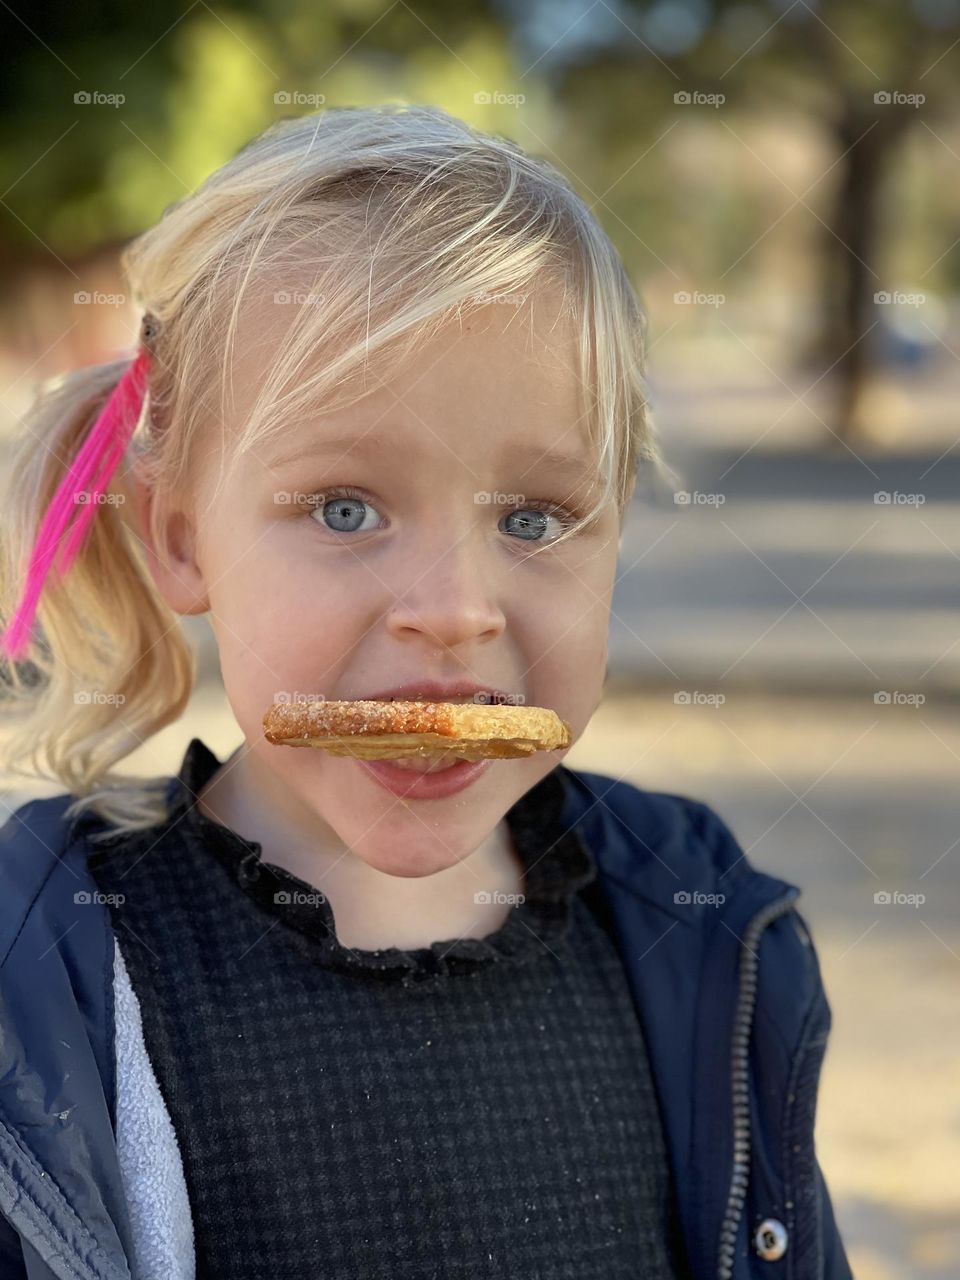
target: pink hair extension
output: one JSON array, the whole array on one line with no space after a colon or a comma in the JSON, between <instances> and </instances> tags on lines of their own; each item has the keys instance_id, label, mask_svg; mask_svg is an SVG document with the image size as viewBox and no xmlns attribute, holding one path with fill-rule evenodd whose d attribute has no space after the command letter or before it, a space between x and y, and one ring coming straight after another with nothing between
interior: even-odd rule
<instances>
[{"instance_id":1,"label":"pink hair extension","mask_svg":"<svg viewBox=\"0 0 960 1280\"><path fill-rule=\"evenodd\" d=\"M126 450L139 418L143 403L150 357L147 350L141 349L110 395L48 506L34 543L25 587L11 621L0 639L0 648L11 660L20 657L26 650L39 599L49 572L54 569L60 578L65 575L80 550L98 507L99 501Z\"/></svg>"}]
</instances>

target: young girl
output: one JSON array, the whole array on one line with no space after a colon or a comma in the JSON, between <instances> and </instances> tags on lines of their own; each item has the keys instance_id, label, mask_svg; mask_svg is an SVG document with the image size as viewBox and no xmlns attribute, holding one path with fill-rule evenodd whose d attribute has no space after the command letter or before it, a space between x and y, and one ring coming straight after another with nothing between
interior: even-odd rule
<instances>
[{"instance_id":1,"label":"young girl","mask_svg":"<svg viewBox=\"0 0 960 1280\"><path fill-rule=\"evenodd\" d=\"M25 431L2 513L8 698L19 716L7 755L66 788L13 812L0 834L0 1278L92 1280L274 1277L557 1280L851 1276L813 1146L816 1093L831 1015L794 887L753 869L722 820L701 803L563 766L561 753L442 767L371 762L268 742L262 715L277 700L384 698L502 701L554 709L579 737L600 700L619 539L638 467L659 465L642 389L642 313L615 251L582 202L552 167L433 108L335 109L271 127L126 250L124 264L145 315L136 359L75 372L41 399ZM177 617L207 613L243 745L223 762L194 737L175 778L125 779L113 767L184 711L194 682L193 659Z\"/></svg>"}]
</instances>

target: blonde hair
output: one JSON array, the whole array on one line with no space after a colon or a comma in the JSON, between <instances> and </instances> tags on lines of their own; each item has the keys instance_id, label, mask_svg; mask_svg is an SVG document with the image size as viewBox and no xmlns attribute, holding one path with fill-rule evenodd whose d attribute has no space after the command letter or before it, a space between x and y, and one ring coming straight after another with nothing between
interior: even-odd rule
<instances>
[{"instance_id":1,"label":"blonde hair","mask_svg":"<svg viewBox=\"0 0 960 1280\"><path fill-rule=\"evenodd\" d=\"M293 295L280 352L243 427L221 444L226 459L280 434L297 409L329 400L375 357L379 378L456 312L548 283L562 286L563 311L577 323L581 379L604 487L595 507L562 535L570 536L614 498L622 523L640 461L664 473L648 411L643 372L645 317L616 251L585 204L556 169L504 138L485 135L436 107L339 108L276 123L256 138L126 248L121 259L135 300L158 319L146 406L127 455L138 481L154 491L150 525L159 543L165 503L175 494L189 494L209 432L229 415L229 379L241 306L312 268L316 276L305 297ZM117 832L133 833L167 816L161 780L117 777L112 766L184 712L194 686L195 661L179 620L154 585L127 502L101 503L83 549L62 582L50 576L36 612L41 634L32 641L23 670L11 663L5 702L21 715L3 747L10 772L58 781L76 798L66 814L91 810ZM0 608L7 619L17 603L25 566L46 506L100 409L127 365L121 361L75 371L39 393L12 465L0 519ZM124 493L128 477L119 474L111 492Z\"/></svg>"}]
</instances>

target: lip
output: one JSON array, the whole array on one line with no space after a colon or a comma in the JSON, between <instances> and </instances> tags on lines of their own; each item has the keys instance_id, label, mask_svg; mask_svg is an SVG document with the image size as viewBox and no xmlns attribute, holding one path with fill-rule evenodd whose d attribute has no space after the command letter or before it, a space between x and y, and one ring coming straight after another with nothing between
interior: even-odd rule
<instances>
[{"instance_id":1,"label":"lip","mask_svg":"<svg viewBox=\"0 0 960 1280\"><path fill-rule=\"evenodd\" d=\"M488 759L473 762L460 760L448 768L435 773L419 774L399 768L387 760L366 760L356 759L357 763L373 781L393 794L404 799L440 799L459 793L471 785L486 771L492 760Z\"/></svg>"},{"instance_id":2,"label":"lip","mask_svg":"<svg viewBox=\"0 0 960 1280\"><path fill-rule=\"evenodd\" d=\"M444 681L425 679L415 679L382 691L360 695L363 700L387 701L392 700L414 700L421 696L427 700L440 702L459 697L474 697L478 694L485 694L488 701L504 703L510 701L510 696L502 690L468 680L458 679Z\"/></svg>"}]
</instances>

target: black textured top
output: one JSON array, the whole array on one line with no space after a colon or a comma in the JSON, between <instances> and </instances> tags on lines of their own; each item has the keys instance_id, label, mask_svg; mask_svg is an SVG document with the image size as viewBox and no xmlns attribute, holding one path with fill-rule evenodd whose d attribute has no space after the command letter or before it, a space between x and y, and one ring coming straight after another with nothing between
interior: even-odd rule
<instances>
[{"instance_id":1,"label":"black textured top","mask_svg":"<svg viewBox=\"0 0 960 1280\"><path fill-rule=\"evenodd\" d=\"M194 800L221 762L195 737L184 756L167 822L90 854L90 866L102 892L123 896L110 906L115 932L140 1003L145 1042L179 1141L194 1223L198 1280L254 1280L283 1275L321 1280L629 1280L685 1276L670 1175L645 1045L614 939L591 886L597 869L581 837L558 822L562 785L554 772L536 784L505 816L525 870L524 899L487 938L449 940L412 950L362 951L339 944L331 905L312 885L261 859L261 848L201 813Z\"/></svg>"}]
</instances>

